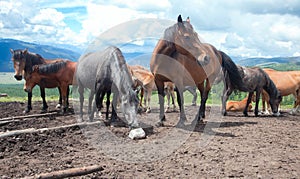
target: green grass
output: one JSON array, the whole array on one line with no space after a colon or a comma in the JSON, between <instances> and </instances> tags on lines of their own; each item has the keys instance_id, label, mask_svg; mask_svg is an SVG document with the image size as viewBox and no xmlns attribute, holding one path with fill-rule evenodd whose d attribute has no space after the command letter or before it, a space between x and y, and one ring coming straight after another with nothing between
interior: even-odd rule
<instances>
[{"instance_id":1,"label":"green grass","mask_svg":"<svg viewBox=\"0 0 300 179\"><path fill-rule=\"evenodd\" d=\"M27 93L23 90L24 80L18 81L14 79L14 73L6 73L0 72L0 93L6 93L9 97L1 97L0 102L7 102L16 101L27 102ZM214 85L209 95L207 102L208 105L221 105L221 97L223 89L223 84L219 83L218 85ZM46 92L46 101L57 101L59 98L59 93L57 87L52 89L46 89L45 94ZM294 103L293 96L289 96L283 97L283 100L281 104L281 108L292 108ZM234 92L229 98L229 100L241 100L247 96L247 93L241 92ZM33 90L33 96L32 101L40 101L42 100L40 96L40 91L37 85ZM185 105L190 105L193 97L191 93L185 91L184 95ZM154 91L151 97L151 106L158 106L158 98L157 93L158 92ZM76 91L72 94L69 95L78 100L78 94ZM200 103L200 94L198 90L197 92L198 96L197 101L197 105L201 104ZM85 90L85 99L88 99L88 94L89 94L88 90ZM165 104L168 102L165 98ZM175 101L175 102L177 106L177 101ZM261 107L261 101L260 104ZM71 90L72 92L72 87Z\"/></svg>"}]
</instances>

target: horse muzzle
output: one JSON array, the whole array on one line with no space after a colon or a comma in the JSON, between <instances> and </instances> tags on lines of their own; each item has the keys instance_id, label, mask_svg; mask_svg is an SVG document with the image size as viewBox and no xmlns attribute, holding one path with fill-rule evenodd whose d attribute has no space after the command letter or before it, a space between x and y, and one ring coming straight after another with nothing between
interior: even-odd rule
<instances>
[{"instance_id":1,"label":"horse muzzle","mask_svg":"<svg viewBox=\"0 0 300 179\"><path fill-rule=\"evenodd\" d=\"M14 78L19 81L22 80L22 75L15 75Z\"/></svg>"},{"instance_id":2,"label":"horse muzzle","mask_svg":"<svg viewBox=\"0 0 300 179\"><path fill-rule=\"evenodd\" d=\"M24 91L28 93L29 93L33 90L30 88L24 88Z\"/></svg>"},{"instance_id":3,"label":"horse muzzle","mask_svg":"<svg viewBox=\"0 0 300 179\"><path fill-rule=\"evenodd\" d=\"M202 56L198 57L197 62L200 66L205 66L209 64L210 62L210 56L209 55L205 55L202 59Z\"/></svg>"}]
</instances>

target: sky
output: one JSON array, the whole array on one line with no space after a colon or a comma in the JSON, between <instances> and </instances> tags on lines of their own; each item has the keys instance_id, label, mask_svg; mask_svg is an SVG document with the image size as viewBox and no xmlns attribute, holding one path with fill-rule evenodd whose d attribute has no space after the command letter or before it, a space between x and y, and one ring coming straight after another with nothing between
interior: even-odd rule
<instances>
[{"instance_id":1,"label":"sky","mask_svg":"<svg viewBox=\"0 0 300 179\"><path fill-rule=\"evenodd\" d=\"M147 18L170 21L175 23L179 14L181 14L183 18L190 17L191 23L201 39L205 42L209 43L233 56L250 57L259 57L300 56L300 0L287 0L283 1L273 0L194 0L187 1L171 0L109 0L111 1L98 0L89 1L83 0L22 0L18 1L12 0L0 0L0 38L9 38L42 44L62 44L73 45L82 48L86 48L93 40L121 24ZM154 31L159 30L162 35L161 24L152 23L150 28ZM137 44L143 45L143 39L137 39ZM156 34L157 40L160 36Z\"/></svg>"}]
</instances>

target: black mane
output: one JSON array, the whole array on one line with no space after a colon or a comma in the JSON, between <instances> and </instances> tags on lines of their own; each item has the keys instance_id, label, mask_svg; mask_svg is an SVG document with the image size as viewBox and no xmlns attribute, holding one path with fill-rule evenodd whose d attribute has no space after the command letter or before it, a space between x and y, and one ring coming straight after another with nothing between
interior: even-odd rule
<instances>
[{"instance_id":1,"label":"black mane","mask_svg":"<svg viewBox=\"0 0 300 179\"><path fill-rule=\"evenodd\" d=\"M45 64L39 65L39 72L40 74L44 74L55 73L59 71L60 69L65 67L67 62L65 61L61 61L57 62L49 64Z\"/></svg>"}]
</instances>

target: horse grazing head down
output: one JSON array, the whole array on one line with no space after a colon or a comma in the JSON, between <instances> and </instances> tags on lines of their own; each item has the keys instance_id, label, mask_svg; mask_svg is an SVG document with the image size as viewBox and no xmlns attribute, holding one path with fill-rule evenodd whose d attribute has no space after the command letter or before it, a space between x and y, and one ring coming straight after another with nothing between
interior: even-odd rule
<instances>
[{"instance_id":1,"label":"horse grazing head down","mask_svg":"<svg viewBox=\"0 0 300 179\"><path fill-rule=\"evenodd\" d=\"M194 30L189 18L185 21L183 21L181 15L179 15L177 21L177 23L170 27L165 30L163 39L165 44L162 46L157 48L161 48L160 53L170 56L175 53L178 53L189 58L189 59L193 59L197 61L199 65L204 66L208 64L210 60L210 58L198 37L198 35Z\"/></svg>"},{"instance_id":2,"label":"horse grazing head down","mask_svg":"<svg viewBox=\"0 0 300 179\"><path fill-rule=\"evenodd\" d=\"M25 68L26 59L26 55L28 52L28 50L27 49L23 50L16 50L10 49L10 51L12 55L12 59L14 66L15 74L14 76L16 80L22 80L23 72L23 71Z\"/></svg>"}]
</instances>

